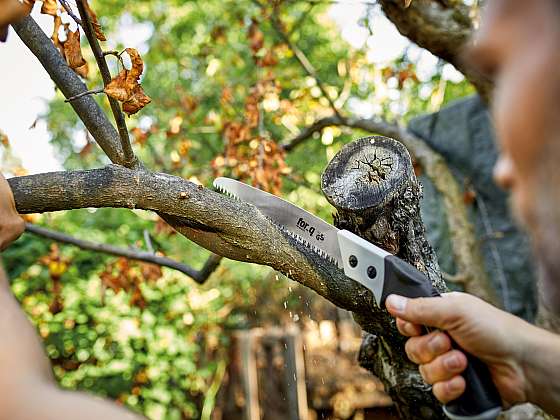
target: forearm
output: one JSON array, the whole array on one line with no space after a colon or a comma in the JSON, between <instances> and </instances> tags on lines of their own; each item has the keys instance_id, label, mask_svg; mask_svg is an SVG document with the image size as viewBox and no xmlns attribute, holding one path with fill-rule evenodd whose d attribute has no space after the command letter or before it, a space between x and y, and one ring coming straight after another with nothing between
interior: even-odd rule
<instances>
[{"instance_id":1,"label":"forearm","mask_svg":"<svg viewBox=\"0 0 560 420\"><path fill-rule=\"evenodd\" d=\"M529 401L539 406L547 412L560 419L560 337L545 330L534 327L530 333L524 335L526 342L526 350L524 354L522 365L529 385Z\"/></svg>"},{"instance_id":2,"label":"forearm","mask_svg":"<svg viewBox=\"0 0 560 420\"><path fill-rule=\"evenodd\" d=\"M0 420L29 420L33 419L52 420L72 420L76 419L87 420L138 420L142 418L135 414L111 401L78 392L62 391L54 383L46 382L36 382L32 384L27 383L20 387L9 391L10 399L0 410Z\"/></svg>"},{"instance_id":3,"label":"forearm","mask_svg":"<svg viewBox=\"0 0 560 420\"><path fill-rule=\"evenodd\" d=\"M0 262L0 420L33 420L37 419L50 420L98 419L109 420L133 420L141 418L113 402L77 392L64 391L58 388L52 376L49 361L44 353L38 336L10 291L8 283Z\"/></svg>"}]
</instances>

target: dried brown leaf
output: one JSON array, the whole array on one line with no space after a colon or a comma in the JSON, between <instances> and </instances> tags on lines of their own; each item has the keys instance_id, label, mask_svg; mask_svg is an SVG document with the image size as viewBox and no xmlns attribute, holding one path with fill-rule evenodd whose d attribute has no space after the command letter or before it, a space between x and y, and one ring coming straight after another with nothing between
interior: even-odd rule
<instances>
[{"instance_id":1,"label":"dried brown leaf","mask_svg":"<svg viewBox=\"0 0 560 420\"><path fill-rule=\"evenodd\" d=\"M409 7L412 2L412 0L404 0L404 7L407 8Z\"/></svg>"},{"instance_id":2,"label":"dried brown leaf","mask_svg":"<svg viewBox=\"0 0 560 420\"><path fill-rule=\"evenodd\" d=\"M55 0L43 0L43 3L41 9L41 13L50 15L55 16L58 8L57 1Z\"/></svg>"},{"instance_id":3,"label":"dried brown leaf","mask_svg":"<svg viewBox=\"0 0 560 420\"><path fill-rule=\"evenodd\" d=\"M84 66L86 62L82 55L80 43L80 32L78 28L75 32L68 31L67 35L67 39L64 43L64 50L67 61L70 67L73 69Z\"/></svg>"},{"instance_id":4,"label":"dried brown leaf","mask_svg":"<svg viewBox=\"0 0 560 420\"><path fill-rule=\"evenodd\" d=\"M93 28L97 39L101 41L106 41L106 38L98 21L96 13L92 10L90 6L88 1L84 2L87 12L90 17Z\"/></svg>"},{"instance_id":5,"label":"dried brown leaf","mask_svg":"<svg viewBox=\"0 0 560 420\"><path fill-rule=\"evenodd\" d=\"M129 71L129 79L137 81L140 77L143 71L143 61L140 55L136 49L132 48L126 48L125 50L129 55L132 63L132 67Z\"/></svg>"},{"instance_id":6,"label":"dried brown leaf","mask_svg":"<svg viewBox=\"0 0 560 420\"><path fill-rule=\"evenodd\" d=\"M264 35L259 28L258 23L254 18L248 30L248 36L250 47L254 55L263 47L264 43Z\"/></svg>"},{"instance_id":7,"label":"dried brown leaf","mask_svg":"<svg viewBox=\"0 0 560 420\"><path fill-rule=\"evenodd\" d=\"M123 102L129 99L130 93L126 87L127 73L128 73L126 69L123 69L116 77L112 79L110 83L106 86L104 90L107 95L119 101Z\"/></svg>"},{"instance_id":8,"label":"dried brown leaf","mask_svg":"<svg viewBox=\"0 0 560 420\"><path fill-rule=\"evenodd\" d=\"M131 65L130 69L123 69L104 89L109 96L122 102L122 108L124 112L130 115L135 113L152 101L145 93L138 81L143 71L143 62L138 52L133 48L127 48L126 51L130 57Z\"/></svg>"},{"instance_id":9,"label":"dried brown leaf","mask_svg":"<svg viewBox=\"0 0 560 420\"><path fill-rule=\"evenodd\" d=\"M123 111L129 115L129 116L137 112L145 106L151 102L151 98L147 96L144 92L143 88L138 83L134 88L133 92L129 100L123 103L123 108L122 106Z\"/></svg>"},{"instance_id":10,"label":"dried brown leaf","mask_svg":"<svg viewBox=\"0 0 560 420\"><path fill-rule=\"evenodd\" d=\"M82 66L78 67L75 69L74 70L78 75L85 79L89 78L88 77L89 71L89 66L87 62Z\"/></svg>"},{"instance_id":11,"label":"dried brown leaf","mask_svg":"<svg viewBox=\"0 0 560 420\"><path fill-rule=\"evenodd\" d=\"M52 40L54 44L61 53L63 57L65 56L64 51L64 47L62 42L60 42L59 36L59 32L61 25L62 27L62 22L61 17L57 15L57 16L54 17L54 21L53 32L51 36L51 40Z\"/></svg>"}]
</instances>

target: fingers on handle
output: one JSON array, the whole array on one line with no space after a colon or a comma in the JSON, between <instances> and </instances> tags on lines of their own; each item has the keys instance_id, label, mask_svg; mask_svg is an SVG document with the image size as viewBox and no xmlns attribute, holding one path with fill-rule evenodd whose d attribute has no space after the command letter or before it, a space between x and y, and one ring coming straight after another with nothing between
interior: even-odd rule
<instances>
[{"instance_id":1,"label":"fingers on handle","mask_svg":"<svg viewBox=\"0 0 560 420\"><path fill-rule=\"evenodd\" d=\"M426 335L409 338L405 345L405 351L410 360L418 364L425 364L430 362L439 356L451 350L451 341L447 334L440 331L435 331Z\"/></svg>"},{"instance_id":2,"label":"fingers on handle","mask_svg":"<svg viewBox=\"0 0 560 420\"><path fill-rule=\"evenodd\" d=\"M466 385L465 381L463 377L458 375L446 381L437 382L433 385L432 390L437 399L442 403L445 404L459 397L465 391Z\"/></svg>"},{"instance_id":3,"label":"fingers on handle","mask_svg":"<svg viewBox=\"0 0 560 420\"><path fill-rule=\"evenodd\" d=\"M420 372L424 380L429 384L434 384L438 382L447 381L451 379L458 374L459 374L467 367L467 360L465 355L458 350L453 350L437 357L429 363L424 364L419 367Z\"/></svg>"},{"instance_id":4,"label":"fingers on handle","mask_svg":"<svg viewBox=\"0 0 560 420\"><path fill-rule=\"evenodd\" d=\"M397 327L399 331L402 335L410 337L422 335L423 334L423 330L421 326L416 324L411 323L407 321L405 321L397 317L396 321Z\"/></svg>"},{"instance_id":5,"label":"fingers on handle","mask_svg":"<svg viewBox=\"0 0 560 420\"><path fill-rule=\"evenodd\" d=\"M391 295L386 298L385 306L392 315L409 322L438 328L445 329L451 318L457 315L458 308L456 299L450 296L445 298L438 297L409 299L398 295Z\"/></svg>"}]
</instances>

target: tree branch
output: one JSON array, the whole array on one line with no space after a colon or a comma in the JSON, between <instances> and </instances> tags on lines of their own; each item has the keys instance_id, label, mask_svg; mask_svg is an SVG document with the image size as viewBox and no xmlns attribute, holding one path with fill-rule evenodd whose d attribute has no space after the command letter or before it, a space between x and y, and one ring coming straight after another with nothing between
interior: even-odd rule
<instances>
[{"instance_id":1,"label":"tree branch","mask_svg":"<svg viewBox=\"0 0 560 420\"><path fill-rule=\"evenodd\" d=\"M166 257L156 255L152 253L133 248L123 248L110 245L83 240L29 223L26 223L26 231L30 233L60 242L76 246L83 249L114 255L167 267L182 272L200 284L204 283L209 276L219 264L221 257L213 254L209 257L202 270L199 271L189 266Z\"/></svg>"},{"instance_id":2,"label":"tree branch","mask_svg":"<svg viewBox=\"0 0 560 420\"><path fill-rule=\"evenodd\" d=\"M110 207L137 208L155 211L180 233L212 252L236 260L267 265L310 288L341 308L362 313L364 317L372 318L373 295L361 285L345 276L343 272L331 263L287 235L253 206L214 192L178 177L141 170L131 170L118 165L110 165L104 168L92 170L57 172L12 178L8 181L13 192L17 208L20 213L30 213L92 207ZM211 267L209 262L202 272Z\"/></svg>"},{"instance_id":3,"label":"tree branch","mask_svg":"<svg viewBox=\"0 0 560 420\"><path fill-rule=\"evenodd\" d=\"M83 28L101 73L105 87L111 82L111 75L109 69L105 60L105 56L99 44L89 15L86 7L83 2L88 0L77 0L76 4L82 20L82 28ZM124 116L119 103L117 100L108 96L109 103L117 126L122 149L124 156L124 166L129 167L135 166L137 160L133 152Z\"/></svg>"},{"instance_id":4,"label":"tree branch","mask_svg":"<svg viewBox=\"0 0 560 420\"><path fill-rule=\"evenodd\" d=\"M63 7L66 11L70 17L72 17L77 24L82 25L82 22L80 18L79 18L74 14L72 9L67 0L60 0L60 2Z\"/></svg>"},{"instance_id":5,"label":"tree branch","mask_svg":"<svg viewBox=\"0 0 560 420\"><path fill-rule=\"evenodd\" d=\"M459 1L449 1L433 0L413 1L407 8L402 0L379 0L384 13L396 26L400 33L423 48L427 49L435 55L454 65L474 85L481 96L487 99L493 87L493 82L467 64L463 58L463 50L470 40L474 29L473 21L471 15L472 8Z\"/></svg>"},{"instance_id":6,"label":"tree branch","mask_svg":"<svg viewBox=\"0 0 560 420\"><path fill-rule=\"evenodd\" d=\"M458 270L458 276L464 279L464 287L467 292L476 295L499 307L499 301L484 269L483 259L479 249L479 245L463 199L463 192L447 165L444 158L432 149L421 139L397 124L393 124L377 118L343 118L332 116L318 120L302 130L300 134L284 144L284 150L292 150L314 134L329 126L344 126L363 130L369 133L378 134L396 139L405 145L414 159L418 161L443 198L452 242L453 251Z\"/></svg>"},{"instance_id":7,"label":"tree branch","mask_svg":"<svg viewBox=\"0 0 560 420\"><path fill-rule=\"evenodd\" d=\"M37 58L66 98L72 97L87 91L87 87L73 70L67 64L55 46L31 17L27 16L19 22L12 25L18 35L28 48ZM113 163L124 164L124 157L121 151L118 133L99 106L91 96L87 95L70 103L74 110L98 144Z\"/></svg>"}]
</instances>

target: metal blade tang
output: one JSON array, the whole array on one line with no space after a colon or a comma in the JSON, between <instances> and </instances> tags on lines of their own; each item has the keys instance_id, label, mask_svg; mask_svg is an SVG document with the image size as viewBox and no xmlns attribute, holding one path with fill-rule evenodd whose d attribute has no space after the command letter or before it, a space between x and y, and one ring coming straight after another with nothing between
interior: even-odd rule
<instances>
[{"instance_id":1,"label":"metal blade tang","mask_svg":"<svg viewBox=\"0 0 560 420\"><path fill-rule=\"evenodd\" d=\"M331 260L339 267L343 267L342 259L339 247L337 235L339 229L301 208L281 198L243 183L229 178L219 177L214 180L214 187L242 201L250 202L275 223L282 226L290 236L309 247L325 258Z\"/></svg>"}]
</instances>

